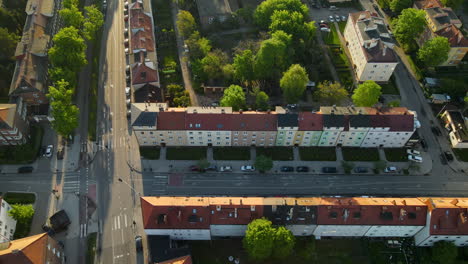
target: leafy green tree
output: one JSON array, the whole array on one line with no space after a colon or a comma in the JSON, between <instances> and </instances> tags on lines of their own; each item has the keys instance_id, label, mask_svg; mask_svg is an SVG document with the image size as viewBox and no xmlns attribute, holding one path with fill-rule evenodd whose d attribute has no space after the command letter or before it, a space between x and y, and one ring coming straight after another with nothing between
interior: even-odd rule
<instances>
[{"instance_id":1,"label":"leafy green tree","mask_svg":"<svg viewBox=\"0 0 468 264\"><path fill-rule=\"evenodd\" d=\"M390 107L398 107L400 106L400 102L399 100L395 100L388 103L389 108Z\"/></svg>"},{"instance_id":2,"label":"leafy green tree","mask_svg":"<svg viewBox=\"0 0 468 264\"><path fill-rule=\"evenodd\" d=\"M292 12L287 10L275 10L271 18L271 23L269 27L270 31L273 32L281 30L290 35L296 40L300 39L308 41L313 38L316 31L316 27L313 21L308 23L305 23L304 17L301 13L296 11Z\"/></svg>"},{"instance_id":3,"label":"leafy green tree","mask_svg":"<svg viewBox=\"0 0 468 264\"><path fill-rule=\"evenodd\" d=\"M86 13L86 17L84 21L83 28L83 33L84 37L88 40L94 40L96 36L97 33L103 25L104 23L104 16L102 12L94 5L89 5L91 6L85 6Z\"/></svg>"},{"instance_id":4,"label":"leafy green tree","mask_svg":"<svg viewBox=\"0 0 468 264\"><path fill-rule=\"evenodd\" d=\"M168 95L172 98L176 97L177 96L184 91L184 89L181 85L175 84L168 84L166 88Z\"/></svg>"},{"instance_id":5,"label":"leafy green tree","mask_svg":"<svg viewBox=\"0 0 468 264\"><path fill-rule=\"evenodd\" d=\"M370 107L376 104L378 101L381 95L382 94L380 85L378 85L375 81L369 80L368 80L358 86L358 88L354 90L354 92L352 96L353 103L357 106L362 107Z\"/></svg>"},{"instance_id":6,"label":"leafy green tree","mask_svg":"<svg viewBox=\"0 0 468 264\"><path fill-rule=\"evenodd\" d=\"M7 28L1 28L0 26L0 43L2 43L2 45L0 45L0 59L2 58L9 59L13 57L14 55L17 44L20 38L14 33L10 33Z\"/></svg>"},{"instance_id":7,"label":"leafy green tree","mask_svg":"<svg viewBox=\"0 0 468 264\"><path fill-rule=\"evenodd\" d=\"M436 263L441 264L450 264L454 263L457 258L458 254L458 249L452 242L444 241L439 241L435 243L431 249L432 260Z\"/></svg>"},{"instance_id":8,"label":"leafy green tree","mask_svg":"<svg viewBox=\"0 0 468 264\"><path fill-rule=\"evenodd\" d=\"M247 49L248 50L244 50L241 54L237 54L234 58L233 67L234 65L234 75L236 79L242 82L247 82L245 83L250 84L255 78L254 70L253 69L254 59L254 55L251 50Z\"/></svg>"},{"instance_id":9,"label":"leafy green tree","mask_svg":"<svg viewBox=\"0 0 468 264\"><path fill-rule=\"evenodd\" d=\"M386 167L387 165L386 161L381 160L379 161L374 162L374 171L375 173L379 173L379 171L383 171Z\"/></svg>"},{"instance_id":10,"label":"leafy green tree","mask_svg":"<svg viewBox=\"0 0 468 264\"><path fill-rule=\"evenodd\" d=\"M392 0L390 3L390 8L393 12L398 13L399 13L403 10L412 6L413 2L413 0Z\"/></svg>"},{"instance_id":11,"label":"leafy green tree","mask_svg":"<svg viewBox=\"0 0 468 264\"><path fill-rule=\"evenodd\" d=\"M414 40L417 37L423 32L426 24L425 15L425 10L417 10L412 8L408 8L403 10L398 18L393 21L394 25L394 29L393 33L397 40L403 44L410 45Z\"/></svg>"},{"instance_id":12,"label":"leafy green tree","mask_svg":"<svg viewBox=\"0 0 468 264\"><path fill-rule=\"evenodd\" d=\"M181 35L186 38L187 37L191 36L191 34L195 32L196 28L196 23L194 18L190 12L188 11L182 10L178 13L177 18L177 27Z\"/></svg>"},{"instance_id":13,"label":"leafy green tree","mask_svg":"<svg viewBox=\"0 0 468 264\"><path fill-rule=\"evenodd\" d=\"M318 84L316 92L314 94L322 103L324 105L334 105L339 104L345 99L348 97L348 92L340 83L336 82L333 83L328 81L324 81L324 82Z\"/></svg>"},{"instance_id":14,"label":"leafy green tree","mask_svg":"<svg viewBox=\"0 0 468 264\"><path fill-rule=\"evenodd\" d=\"M79 0L63 0L63 3L62 1L63 8L71 8L73 6L78 6L79 2Z\"/></svg>"},{"instance_id":15,"label":"leafy green tree","mask_svg":"<svg viewBox=\"0 0 468 264\"><path fill-rule=\"evenodd\" d=\"M65 137L71 135L74 130L78 125L78 120L79 110L76 106L72 104L72 98L74 94L74 89L68 89L68 82L62 80L57 82L56 83L56 87L50 86L49 88L49 92L47 95L51 100L50 104L51 106L51 113L54 120L52 122L52 126L56 131L56 132Z\"/></svg>"},{"instance_id":16,"label":"leafy green tree","mask_svg":"<svg viewBox=\"0 0 468 264\"><path fill-rule=\"evenodd\" d=\"M441 87L436 91L439 93L444 93L448 94L453 97L451 98L461 97L465 96L467 91L466 86L466 80L460 79L443 78L441 82Z\"/></svg>"},{"instance_id":17,"label":"leafy green tree","mask_svg":"<svg viewBox=\"0 0 468 264\"><path fill-rule=\"evenodd\" d=\"M275 229L273 227L271 221L264 218L260 218L262 219L257 219L248 224L245 236L243 240L243 246L246 250L250 258L257 260L265 260L271 256L274 244Z\"/></svg>"},{"instance_id":18,"label":"leafy green tree","mask_svg":"<svg viewBox=\"0 0 468 264\"><path fill-rule=\"evenodd\" d=\"M291 39L291 35L287 34L282 31L277 31L273 33L271 38L266 40L262 42L259 50L255 58L254 65L254 71L258 79L274 79L279 78L280 74L289 66L292 56L290 48Z\"/></svg>"},{"instance_id":19,"label":"leafy green tree","mask_svg":"<svg viewBox=\"0 0 468 264\"><path fill-rule=\"evenodd\" d=\"M17 8L16 4L8 6L4 0L3 2L3 7L0 7L0 25L5 28L10 32L16 33L20 37L22 34L23 28L27 15L24 9L26 5L23 0L17 1L21 6ZM10 2L16 2L15 0Z\"/></svg>"},{"instance_id":20,"label":"leafy green tree","mask_svg":"<svg viewBox=\"0 0 468 264\"><path fill-rule=\"evenodd\" d=\"M346 174L347 172L347 174L351 173L351 171L354 167L355 166L354 163L346 161L342 161L342 166Z\"/></svg>"},{"instance_id":21,"label":"leafy green tree","mask_svg":"<svg viewBox=\"0 0 468 264\"><path fill-rule=\"evenodd\" d=\"M71 27L67 27L60 30L53 38L54 44L49 50L48 55L53 67L62 67L77 72L87 63L85 53L86 46L83 38L79 34L78 29Z\"/></svg>"},{"instance_id":22,"label":"leafy green tree","mask_svg":"<svg viewBox=\"0 0 468 264\"><path fill-rule=\"evenodd\" d=\"M223 67L227 64L228 58L227 54L223 52L220 50L215 50L213 51L208 53L201 61L204 73L211 79L219 79L223 78Z\"/></svg>"},{"instance_id":23,"label":"leafy green tree","mask_svg":"<svg viewBox=\"0 0 468 264\"><path fill-rule=\"evenodd\" d=\"M234 111L237 111L245 106L246 102L246 97L242 87L241 87L237 85L231 85L226 89L224 91L223 97L222 97L220 102L221 106L228 107L232 107Z\"/></svg>"},{"instance_id":24,"label":"leafy green tree","mask_svg":"<svg viewBox=\"0 0 468 264\"><path fill-rule=\"evenodd\" d=\"M258 5L254 13L254 19L257 24L264 29L268 28L271 22L271 18L273 14L276 10L287 10L291 12L298 12L303 15L304 18L308 18L308 10L307 6L303 4L300 0L267 0Z\"/></svg>"},{"instance_id":25,"label":"leafy green tree","mask_svg":"<svg viewBox=\"0 0 468 264\"><path fill-rule=\"evenodd\" d=\"M273 168L273 162L271 158L263 155L260 155L256 157L256 159L254 165L259 172L262 173L268 171Z\"/></svg>"},{"instance_id":26,"label":"leafy green tree","mask_svg":"<svg viewBox=\"0 0 468 264\"><path fill-rule=\"evenodd\" d=\"M177 96L179 97L174 98L173 101L175 106L180 107L185 107L190 106L191 102L190 96L188 91L183 91L182 93Z\"/></svg>"},{"instance_id":27,"label":"leafy green tree","mask_svg":"<svg viewBox=\"0 0 468 264\"><path fill-rule=\"evenodd\" d=\"M256 94L255 105L258 111L259 110L264 111L270 108L268 101L269 101L269 97L265 92L261 91L260 91Z\"/></svg>"},{"instance_id":28,"label":"leafy green tree","mask_svg":"<svg viewBox=\"0 0 468 264\"><path fill-rule=\"evenodd\" d=\"M280 81L280 86L283 91L284 96L287 103L294 103L298 102L300 98L303 94L306 88L306 86L309 80L308 76L304 68L298 64L295 64L290 66L290 67L283 75Z\"/></svg>"},{"instance_id":29,"label":"leafy green tree","mask_svg":"<svg viewBox=\"0 0 468 264\"><path fill-rule=\"evenodd\" d=\"M32 218L34 214L34 210L32 205L30 204L14 204L10 207L12 207L10 211L8 211L8 214L17 221L19 222L23 222L28 221Z\"/></svg>"},{"instance_id":30,"label":"leafy green tree","mask_svg":"<svg viewBox=\"0 0 468 264\"><path fill-rule=\"evenodd\" d=\"M69 8L64 8L59 11L59 14L63 20L66 28L71 26L77 28L75 29L80 29L83 24L84 18L83 14L82 13L76 5L71 5L71 7Z\"/></svg>"},{"instance_id":31,"label":"leafy green tree","mask_svg":"<svg viewBox=\"0 0 468 264\"><path fill-rule=\"evenodd\" d=\"M185 42L189 49L189 55L192 60L200 59L206 56L208 53L212 48L212 47L209 40L201 37L199 32L195 30L195 32L190 35L190 36Z\"/></svg>"},{"instance_id":32,"label":"leafy green tree","mask_svg":"<svg viewBox=\"0 0 468 264\"><path fill-rule=\"evenodd\" d=\"M438 36L431 39L424 43L424 44L419 50L417 55L419 60L420 60L427 66L436 66L444 62L448 59L448 54L450 50L450 45L447 38L440 36Z\"/></svg>"},{"instance_id":33,"label":"leafy green tree","mask_svg":"<svg viewBox=\"0 0 468 264\"><path fill-rule=\"evenodd\" d=\"M200 159L197 163L197 164L201 170L203 170L209 167L210 165L210 164L207 159Z\"/></svg>"},{"instance_id":34,"label":"leafy green tree","mask_svg":"<svg viewBox=\"0 0 468 264\"><path fill-rule=\"evenodd\" d=\"M77 73L67 68L59 67L51 67L48 69L49 77L53 83L54 83L63 79L63 80L67 80L70 86L75 87L77 84Z\"/></svg>"},{"instance_id":35,"label":"leafy green tree","mask_svg":"<svg viewBox=\"0 0 468 264\"><path fill-rule=\"evenodd\" d=\"M377 0L377 2L381 8L390 8L390 4L391 0Z\"/></svg>"},{"instance_id":36,"label":"leafy green tree","mask_svg":"<svg viewBox=\"0 0 468 264\"><path fill-rule=\"evenodd\" d=\"M465 0L441 0L442 3L446 6L453 7L451 8L458 9L460 7Z\"/></svg>"},{"instance_id":37,"label":"leafy green tree","mask_svg":"<svg viewBox=\"0 0 468 264\"><path fill-rule=\"evenodd\" d=\"M295 238L291 231L282 226L281 226L275 229L274 244L272 252L272 256L277 259L284 259L291 255L293 251L295 244Z\"/></svg>"}]
</instances>

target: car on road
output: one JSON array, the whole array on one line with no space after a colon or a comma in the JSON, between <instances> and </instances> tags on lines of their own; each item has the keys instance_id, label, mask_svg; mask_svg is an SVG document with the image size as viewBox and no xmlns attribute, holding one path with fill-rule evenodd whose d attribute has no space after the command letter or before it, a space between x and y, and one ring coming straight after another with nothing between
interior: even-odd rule
<instances>
[{"instance_id":1,"label":"car on road","mask_svg":"<svg viewBox=\"0 0 468 264\"><path fill-rule=\"evenodd\" d=\"M331 11L337 10L340 9L335 6L330 6L329 9Z\"/></svg>"},{"instance_id":2,"label":"car on road","mask_svg":"<svg viewBox=\"0 0 468 264\"><path fill-rule=\"evenodd\" d=\"M251 172L255 171L255 167L250 165L243 165L245 166L241 166L241 171L246 172Z\"/></svg>"},{"instance_id":3,"label":"car on road","mask_svg":"<svg viewBox=\"0 0 468 264\"><path fill-rule=\"evenodd\" d=\"M335 173L337 172L337 168L335 167L323 167L322 170L323 173Z\"/></svg>"},{"instance_id":4,"label":"car on road","mask_svg":"<svg viewBox=\"0 0 468 264\"><path fill-rule=\"evenodd\" d=\"M423 160L421 156L413 155L408 155L408 159L409 161L413 161L418 163L422 163Z\"/></svg>"},{"instance_id":5,"label":"car on road","mask_svg":"<svg viewBox=\"0 0 468 264\"><path fill-rule=\"evenodd\" d=\"M355 167L354 170L355 173L366 173L368 172L368 168L366 167Z\"/></svg>"},{"instance_id":6,"label":"car on road","mask_svg":"<svg viewBox=\"0 0 468 264\"><path fill-rule=\"evenodd\" d=\"M448 163L446 156L444 154L440 154L440 160L442 165L447 165Z\"/></svg>"},{"instance_id":7,"label":"car on road","mask_svg":"<svg viewBox=\"0 0 468 264\"><path fill-rule=\"evenodd\" d=\"M280 169L281 172L292 172L294 171L294 167L290 166L281 166Z\"/></svg>"},{"instance_id":8,"label":"car on road","mask_svg":"<svg viewBox=\"0 0 468 264\"><path fill-rule=\"evenodd\" d=\"M398 168L397 170L397 167L393 166L388 166L390 167L386 167L384 170L385 173L390 173L394 172L393 173L397 172Z\"/></svg>"},{"instance_id":9,"label":"car on road","mask_svg":"<svg viewBox=\"0 0 468 264\"><path fill-rule=\"evenodd\" d=\"M432 125L431 130L433 133L434 134L437 136L441 136L442 134L439 128L435 126L433 126Z\"/></svg>"},{"instance_id":10,"label":"car on road","mask_svg":"<svg viewBox=\"0 0 468 264\"><path fill-rule=\"evenodd\" d=\"M448 161L450 162L454 160L453 154L449 151L445 151L444 154L444 155L447 160Z\"/></svg>"},{"instance_id":11,"label":"car on road","mask_svg":"<svg viewBox=\"0 0 468 264\"><path fill-rule=\"evenodd\" d=\"M334 18L331 14L329 17L329 22L334 22Z\"/></svg>"},{"instance_id":12,"label":"car on road","mask_svg":"<svg viewBox=\"0 0 468 264\"><path fill-rule=\"evenodd\" d=\"M423 151L427 151L428 149L428 147L426 141L423 139L421 139L420 143L421 147L425 150Z\"/></svg>"},{"instance_id":13,"label":"car on road","mask_svg":"<svg viewBox=\"0 0 468 264\"><path fill-rule=\"evenodd\" d=\"M232 167L228 165L223 166L219 167L219 170L217 171L222 172L230 172L232 171Z\"/></svg>"},{"instance_id":14,"label":"car on road","mask_svg":"<svg viewBox=\"0 0 468 264\"><path fill-rule=\"evenodd\" d=\"M309 172L309 167L305 166L300 166L296 167L296 172Z\"/></svg>"},{"instance_id":15,"label":"car on road","mask_svg":"<svg viewBox=\"0 0 468 264\"><path fill-rule=\"evenodd\" d=\"M53 145L48 145L45 152L45 156L49 158L52 157L53 151Z\"/></svg>"},{"instance_id":16,"label":"car on road","mask_svg":"<svg viewBox=\"0 0 468 264\"><path fill-rule=\"evenodd\" d=\"M137 252L141 252L143 250L142 237L138 235L138 236L135 237L135 242L136 250Z\"/></svg>"},{"instance_id":17,"label":"car on road","mask_svg":"<svg viewBox=\"0 0 468 264\"><path fill-rule=\"evenodd\" d=\"M31 166L22 166L24 167L19 167L17 171L19 172L17 173L30 173L32 172L34 168Z\"/></svg>"},{"instance_id":18,"label":"car on road","mask_svg":"<svg viewBox=\"0 0 468 264\"><path fill-rule=\"evenodd\" d=\"M422 154L418 151L411 149L407 149L407 154L414 155L419 155Z\"/></svg>"}]
</instances>

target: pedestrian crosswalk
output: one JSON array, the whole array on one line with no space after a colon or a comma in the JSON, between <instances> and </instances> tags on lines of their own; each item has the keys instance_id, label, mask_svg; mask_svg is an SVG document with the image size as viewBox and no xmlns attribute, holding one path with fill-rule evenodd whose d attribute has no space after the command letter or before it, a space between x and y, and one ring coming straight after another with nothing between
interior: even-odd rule
<instances>
[{"instance_id":1,"label":"pedestrian crosswalk","mask_svg":"<svg viewBox=\"0 0 468 264\"><path fill-rule=\"evenodd\" d=\"M166 194L167 190L168 180L168 176L166 175L155 175L154 174L153 179L151 186L151 191L152 195L161 195Z\"/></svg>"},{"instance_id":2,"label":"pedestrian crosswalk","mask_svg":"<svg viewBox=\"0 0 468 264\"><path fill-rule=\"evenodd\" d=\"M64 173L63 183L63 192L66 193L74 193L79 192L80 188L80 171L76 171L78 172L68 172Z\"/></svg>"}]
</instances>

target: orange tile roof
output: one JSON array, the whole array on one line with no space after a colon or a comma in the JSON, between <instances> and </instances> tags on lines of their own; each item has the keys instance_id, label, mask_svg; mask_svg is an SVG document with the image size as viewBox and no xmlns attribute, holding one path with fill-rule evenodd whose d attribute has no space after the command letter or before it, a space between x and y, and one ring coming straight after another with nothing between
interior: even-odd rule
<instances>
[{"instance_id":1,"label":"orange tile roof","mask_svg":"<svg viewBox=\"0 0 468 264\"><path fill-rule=\"evenodd\" d=\"M11 243L7 249L0 250L0 263L13 263L17 264L28 263L40 264L45 263L46 257L46 246L48 237L46 233L35 235L24 238L11 241Z\"/></svg>"}]
</instances>

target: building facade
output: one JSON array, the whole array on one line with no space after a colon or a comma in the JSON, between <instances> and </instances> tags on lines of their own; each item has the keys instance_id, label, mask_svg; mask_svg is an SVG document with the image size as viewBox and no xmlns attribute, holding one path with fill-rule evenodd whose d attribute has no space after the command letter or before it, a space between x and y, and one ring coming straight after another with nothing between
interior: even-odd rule
<instances>
[{"instance_id":1,"label":"building facade","mask_svg":"<svg viewBox=\"0 0 468 264\"><path fill-rule=\"evenodd\" d=\"M5 200L0 198L1 203L0 212L0 243L6 242L12 240L13 238L14 233L16 229L16 225L17 221L7 213L11 210L11 206Z\"/></svg>"},{"instance_id":2,"label":"building facade","mask_svg":"<svg viewBox=\"0 0 468 264\"><path fill-rule=\"evenodd\" d=\"M374 14L369 11L362 11L364 12L351 13L346 25L344 34L351 57L357 80L361 82L372 80L376 82L388 82L398 62L396 53L393 51L394 41L387 28L383 19Z\"/></svg>"},{"instance_id":3,"label":"building facade","mask_svg":"<svg viewBox=\"0 0 468 264\"><path fill-rule=\"evenodd\" d=\"M25 144L29 138L29 130L28 125L29 123L26 119L26 113L23 108L20 107L16 104L0 104L0 145L18 145Z\"/></svg>"},{"instance_id":4,"label":"building facade","mask_svg":"<svg viewBox=\"0 0 468 264\"><path fill-rule=\"evenodd\" d=\"M447 110L443 112L441 117L442 121L446 124L443 126L447 129L452 147L455 148L468 148L468 120L460 111L454 110Z\"/></svg>"},{"instance_id":5,"label":"building facade","mask_svg":"<svg viewBox=\"0 0 468 264\"><path fill-rule=\"evenodd\" d=\"M51 264L61 264L65 263L65 258L64 249L60 246L56 240L44 233L23 238L2 243L0 246L0 263L11 263L44 264L44 263Z\"/></svg>"}]
</instances>

